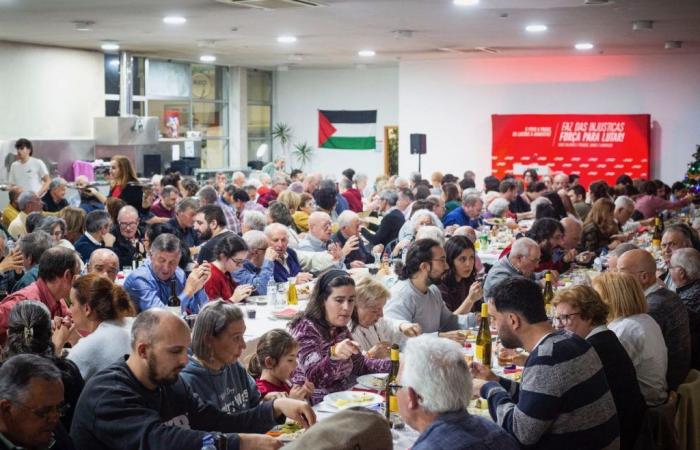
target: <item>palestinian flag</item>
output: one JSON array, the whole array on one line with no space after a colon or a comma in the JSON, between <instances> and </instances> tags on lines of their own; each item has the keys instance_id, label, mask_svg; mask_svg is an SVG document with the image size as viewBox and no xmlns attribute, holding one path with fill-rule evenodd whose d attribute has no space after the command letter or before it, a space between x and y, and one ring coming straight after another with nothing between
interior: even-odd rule
<instances>
[{"instance_id":1,"label":"palestinian flag","mask_svg":"<svg viewBox=\"0 0 700 450\"><path fill-rule=\"evenodd\" d=\"M355 111L341 111L319 110L319 147L330 149L363 150L374 150L376 147L376 120L377 110Z\"/></svg>"}]
</instances>

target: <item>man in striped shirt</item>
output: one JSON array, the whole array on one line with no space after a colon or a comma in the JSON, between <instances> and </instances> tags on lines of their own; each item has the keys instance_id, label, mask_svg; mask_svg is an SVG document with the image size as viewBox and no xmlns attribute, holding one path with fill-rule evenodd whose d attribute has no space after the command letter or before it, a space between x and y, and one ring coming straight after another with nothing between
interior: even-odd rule
<instances>
[{"instance_id":1,"label":"man in striped shirt","mask_svg":"<svg viewBox=\"0 0 700 450\"><path fill-rule=\"evenodd\" d=\"M486 367L474 364L474 377L482 380L474 380L474 392L479 392L488 402L490 414L496 422L517 439L523 448L552 449L619 449L619 425L615 407L600 360L594 349L582 338L564 331L554 331L546 316L542 292L536 283L522 277L511 277L495 286L488 304L490 314L505 348L523 348L530 352L523 371L521 384L497 377Z\"/></svg>"}]
</instances>

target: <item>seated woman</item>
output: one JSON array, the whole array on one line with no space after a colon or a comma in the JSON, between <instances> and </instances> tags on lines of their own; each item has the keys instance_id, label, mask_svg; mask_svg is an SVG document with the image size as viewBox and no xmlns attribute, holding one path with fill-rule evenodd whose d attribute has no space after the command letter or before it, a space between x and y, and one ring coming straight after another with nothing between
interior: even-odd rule
<instances>
[{"instance_id":1,"label":"seated woman","mask_svg":"<svg viewBox=\"0 0 700 450\"><path fill-rule=\"evenodd\" d=\"M426 226L436 226L436 216L431 212L425 209L421 209L414 212L409 221L406 221L399 231L396 245L392 248L391 257L398 257L405 248L409 247L412 242L416 239L416 235L420 229Z\"/></svg>"},{"instance_id":2,"label":"seated woman","mask_svg":"<svg viewBox=\"0 0 700 450\"><path fill-rule=\"evenodd\" d=\"M11 310L8 321L7 341L2 353L2 362L17 354L32 354L44 357L52 361L61 372L64 389L64 402L66 408L60 422L69 431L77 402L84 385L84 381L77 366L70 360L55 355L63 351L61 347L55 346L53 340L65 342L66 336L73 330L66 324L59 324L52 337L52 324L50 312L44 304L33 300L27 300L17 303Z\"/></svg>"},{"instance_id":3,"label":"seated woman","mask_svg":"<svg viewBox=\"0 0 700 450\"><path fill-rule=\"evenodd\" d=\"M405 338L419 335L422 331L419 324L404 323L400 324L387 318L383 317L383 309L390 294L389 290L380 282L367 275L355 278L356 303L349 328L352 334L353 340L359 344L362 351L367 357L377 359L384 359L388 357L391 344L403 344Z\"/></svg>"},{"instance_id":4,"label":"seated woman","mask_svg":"<svg viewBox=\"0 0 700 450\"><path fill-rule=\"evenodd\" d=\"M313 404L319 403L326 394L346 390L353 386L356 376L371 373L388 372L392 361L371 359L362 354L359 344L353 340L348 327L354 309L355 297L355 282L345 271L331 270L326 272L319 278L312 291L310 301L305 310L290 323L291 333L299 343L298 366L292 377L292 383L302 385L307 379L314 384L315 390L311 400Z\"/></svg>"},{"instance_id":5,"label":"seated woman","mask_svg":"<svg viewBox=\"0 0 700 450\"><path fill-rule=\"evenodd\" d=\"M438 287L442 296L443 301L449 310L458 315L466 314L472 311L480 311L480 301L483 297L482 285L476 279L477 274L475 264L476 253L472 241L465 236L454 236L449 239L444 246L449 270Z\"/></svg>"},{"instance_id":6,"label":"seated woman","mask_svg":"<svg viewBox=\"0 0 700 450\"><path fill-rule=\"evenodd\" d=\"M615 333L632 361L640 387L641 392L648 406L657 406L665 403L668 396L666 379L667 363L667 349L660 327L654 319L647 314L647 304L640 284L634 276L624 273L615 273L605 272L593 279L593 287L607 305L609 309L608 318L608 328Z\"/></svg>"},{"instance_id":7,"label":"seated woman","mask_svg":"<svg viewBox=\"0 0 700 450\"><path fill-rule=\"evenodd\" d=\"M619 229L614 217L614 203L608 198L600 198L594 202L590 211L583 225L583 229L579 251L591 251L600 254L603 248L613 249L621 242L617 241L623 237L618 234Z\"/></svg>"},{"instance_id":8,"label":"seated woman","mask_svg":"<svg viewBox=\"0 0 700 450\"><path fill-rule=\"evenodd\" d=\"M552 303L557 308L553 324L559 329L565 329L587 340L597 353L600 359L615 403L620 424L620 449L625 450L633 449L642 424L643 413L647 407L641 393L634 366L629 356L617 337L606 325L609 308L593 288L583 285L577 285L572 287L558 291Z\"/></svg>"},{"instance_id":9,"label":"seated woman","mask_svg":"<svg viewBox=\"0 0 700 450\"><path fill-rule=\"evenodd\" d=\"M236 303L240 302L249 296L253 289L252 285L238 285L233 279L231 273L243 267L243 265L248 253L248 247L244 240L237 235L231 234L226 236L217 243L213 250L213 254L216 259L211 265L211 275L204 286L205 292L210 300L222 299L227 302L232 303Z\"/></svg>"},{"instance_id":10,"label":"seated woman","mask_svg":"<svg viewBox=\"0 0 700 450\"><path fill-rule=\"evenodd\" d=\"M70 351L68 358L76 364L80 370L81 374L86 381L96 373L114 363L125 355L131 353L131 326L135 313L135 309L126 291L120 286L113 284L110 280L92 272L77 279L73 284L70 293L71 305L69 309L75 327L79 334L84 336L78 342Z\"/></svg>"},{"instance_id":11,"label":"seated woman","mask_svg":"<svg viewBox=\"0 0 700 450\"><path fill-rule=\"evenodd\" d=\"M292 215L294 221L297 228L300 232L308 232L308 220L309 216L313 211L313 198L310 194L306 193L302 193L300 196L300 201L299 205L297 209Z\"/></svg>"}]
</instances>

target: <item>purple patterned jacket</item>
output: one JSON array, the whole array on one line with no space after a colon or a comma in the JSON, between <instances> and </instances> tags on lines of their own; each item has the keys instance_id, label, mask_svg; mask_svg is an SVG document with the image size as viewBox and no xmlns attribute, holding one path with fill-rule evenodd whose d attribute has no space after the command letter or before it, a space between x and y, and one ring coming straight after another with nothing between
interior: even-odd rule
<instances>
[{"instance_id":1,"label":"purple patterned jacket","mask_svg":"<svg viewBox=\"0 0 700 450\"><path fill-rule=\"evenodd\" d=\"M298 357L298 366L292 376L292 383L299 385L308 380L314 384L315 390L311 400L312 404L320 403L326 394L346 390L352 388L358 375L373 373L386 372L390 370L391 364L389 360L380 360L367 358L361 354L353 355L349 360L334 360L330 358L330 347L346 339L353 339L350 331L346 328L334 327L331 331L331 337L330 341L324 338L319 326L307 318L302 318L290 332L299 344Z\"/></svg>"}]
</instances>

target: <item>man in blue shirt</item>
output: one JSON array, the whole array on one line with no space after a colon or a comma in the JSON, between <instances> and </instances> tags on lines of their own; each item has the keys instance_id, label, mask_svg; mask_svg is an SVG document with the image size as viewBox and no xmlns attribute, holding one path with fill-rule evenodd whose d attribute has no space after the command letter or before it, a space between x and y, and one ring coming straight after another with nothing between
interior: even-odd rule
<instances>
[{"instance_id":1,"label":"man in blue shirt","mask_svg":"<svg viewBox=\"0 0 700 450\"><path fill-rule=\"evenodd\" d=\"M411 450L515 450L520 448L514 438L489 419L469 414L467 410L472 391L472 380L470 372L459 345L447 339L424 335L408 340L403 353L403 359L399 374L400 385L397 394L399 413L406 423L421 433Z\"/></svg>"},{"instance_id":2,"label":"man in blue shirt","mask_svg":"<svg viewBox=\"0 0 700 450\"><path fill-rule=\"evenodd\" d=\"M124 287L140 312L153 308L163 308L168 306L168 301L171 294L171 281L176 280L176 292L179 298L183 314L196 314L203 305L209 301L203 288L211 273L209 263L204 263L198 266L186 277L184 271L177 266L181 256L180 242L177 237L168 233L158 235L151 245L150 257L142 267L130 273L125 281Z\"/></svg>"},{"instance_id":3,"label":"man in blue shirt","mask_svg":"<svg viewBox=\"0 0 700 450\"><path fill-rule=\"evenodd\" d=\"M248 257L244 262L242 267L233 272L234 279L238 285L250 284L254 286L257 295L267 295L267 284L273 279L274 264L277 257L277 253L273 247L268 245L268 241L264 232L257 230L249 230L241 236L248 246Z\"/></svg>"},{"instance_id":4,"label":"man in blue shirt","mask_svg":"<svg viewBox=\"0 0 700 450\"><path fill-rule=\"evenodd\" d=\"M483 207L483 202L478 194L474 193L467 193L463 196L462 205L460 208L456 208L446 215L442 225L447 226L455 224L461 226L465 226L466 225L476 229L483 225L483 220L481 216L481 212Z\"/></svg>"}]
</instances>

